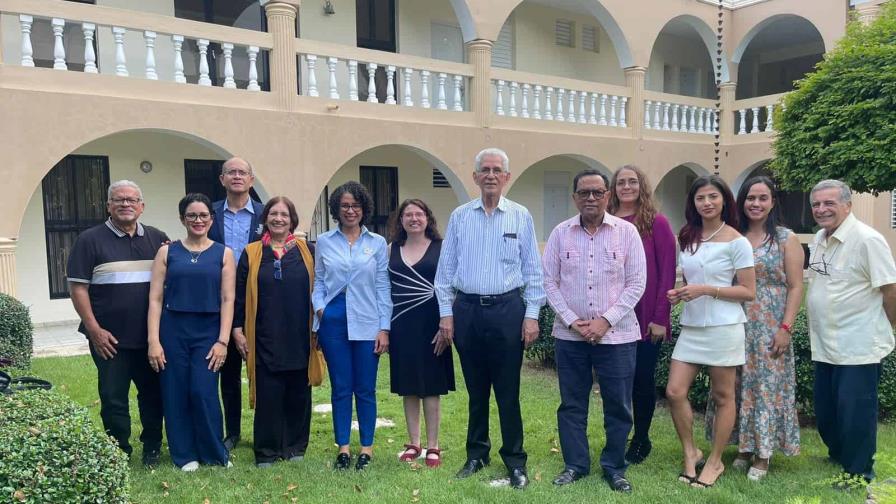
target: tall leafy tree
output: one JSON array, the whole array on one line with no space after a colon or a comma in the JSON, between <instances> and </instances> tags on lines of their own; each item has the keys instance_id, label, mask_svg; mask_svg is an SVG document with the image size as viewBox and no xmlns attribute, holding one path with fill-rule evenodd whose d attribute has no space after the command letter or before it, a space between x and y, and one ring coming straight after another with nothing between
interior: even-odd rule
<instances>
[{"instance_id":1,"label":"tall leafy tree","mask_svg":"<svg viewBox=\"0 0 896 504\"><path fill-rule=\"evenodd\" d=\"M878 19L866 26L856 21L849 23L846 34L809 75L797 83L796 90L785 96L783 109L779 107L775 123L777 134L774 144L775 157L770 165L782 187L789 189L807 189L820 180L832 178L843 180L855 191L877 193L896 189L896 2L886 2Z\"/></svg>"}]
</instances>

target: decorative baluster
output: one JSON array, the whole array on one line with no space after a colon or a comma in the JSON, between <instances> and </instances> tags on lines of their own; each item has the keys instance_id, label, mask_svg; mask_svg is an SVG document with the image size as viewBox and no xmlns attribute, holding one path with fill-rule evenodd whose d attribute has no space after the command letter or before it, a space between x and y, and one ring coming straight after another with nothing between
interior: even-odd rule
<instances>
[{"instance_id":1,"label":"decorative baluster","mask_svg":"<svg viewBox=\"0 0 896 504\"><path fill-rule=\"evenodd\" d=\"M752 127L750 133L759 133L759 107L754 107L750 110L752 110Z\"/></svg>"},{"instance_id":2,"label":"decorative baluster","mask_svg":"<svg viewBox=\"0 0 896 504\"><path fill-rule=\"evenodd\" d=\"M496 114L500 116L504 116L505 114L503 103L503 98L505 81L501 80L496 80Z\"/></svg>"},{"instance_id":3,"label":"decorative baluster","mask_svg":"<svg viewBox=\"0 0 896 504\"><path fill-rule=\"evenodd\" d=\"M184 39L183 35L172 35L171 38L174 50L174 81L177 83L187 83L184 72L184 66L182 54L182 50Z\"/></svg>"},{"instance_id":4,"label":"decorative baluster","mask_svg":"<svg viewBox=\"0 0 896 504\"><path fill-rule=\"evenodd\" d=\"M463 75L453 75L453 110L459 112L464 110L463 99L461 89L462 89Z\"/></svg>"},{"instance_id":5,"label":"decorative baluster","mask_svg":"<svg viewBox=\"0 0 896 504\"><path fill-rule=\"evenodd\" d=\"M670 130L674 132L679 132L678 118L678 114L680 106L679 104L672 104L672 113L670 123Z\"/></svg>"},{"instance_id":6,"label":"decorative baluster","mask_svg":"<svg viewBox=\"0 0 896 504\"><path fill-rule=\"evenodd\" d=\"M618 102L618 96L614 95L610 95L610 101L609 126L615 127L618 126L617 116Z\"/></svg>"},{"instance_id":7,"label":"decorative baluster","mask_svg":"<svg viewBox=\"0 0 896 504\"><path fill-rule=\"evenodd\" d=\"M704 125L704 108L700 106L697 110L697 116L696 133L703 133Z\"/></svg>"},{"instance_id":8,"label":"decorative baluster","mask_svg":"<svg viewBox=\"0 0 896 504\"><path fill-rule=\"evenodd\" d=\"M697 106L689 106L689 112L688 133L697 133L696 126L696 112Z\"/></svg>"},{"instance_id":9,"label":"decorative baluster","mask_svg":"<svg viewBox=\"0 0 896 504\"><path fill-rule=\"evenodd\" d=\"M644 129L651 129L650 112L651 112L652 100L645 100L644 117L644 123L643 125Z\"/></svg>"},{"instance_id":10,"label":"decorative baluster","mask_svg":"<svg viewBox=\"0 0 896 504\"><path fill-rule=\"evenodd\" d=\"M348 63L349 80L348 84L349 92L349 99L352 101L359 101L358 84L358 62L355 60L349 60Z\"/></svg>"},{"instance_id":11,"label":"decorative baluster","mask_svg":"<svg viewBox=\"0 0 896 504\"><path fill-rule=\"evenodd\" d=\"M656 101L654 108L653 125L653 129L657 130L661 130L661 115L660 117L662 106L662 102Z\"/></svg>"},{"instance_id":12,"label":"decorative baluster","mask_svg":"<svg viewBox=\"0 0 896 504\"><path fill-rule=\"evenodd\" d=\"M565 89L561 88L557 88L557 100L555 109L554 120L561 122L565 122L565 116L563 110L564 105Z\"/></svg>"},{"instance_id":13,"label":"decorative baluster","mask_svg":"<svg viewBox=\"0 0 896 504\"><path fill-rule=\"evenodd\" d=\"M112 30L114 39L115 47L116 75L119 76L128 76L129 74L127 67L124 46L124 37L127 29L120 27L113 27ZM203 60L204 62L204 53L202 53ZM207 40L206 42L206 48L207 46Z\"/></svg>"},{"instance_id":14,"label":"decorative baluster","mask_svg":"<svg viewBox=\"0 0 896 504\"><path fill-rule=\"evenodd\" d=\"M739 128L738 133L739 135L746 134L746 109L739 109L738 113L740 117L739 124Z\"/></svg>"},{"instance_id":15,"label":"decorative baluster","mask_svg":"<svg viewBox=\"0 0 896 504\"><path fill-rule=\"evenodd\" d=\"M579 99L578 122L581 124L587 124L588 121L586 113L586 101L588 93L584 91L579 93Z\"/></svg>"},{"instance_id":16,"label":"decorative baluster","mask_svg":"<svg viewBox=\"0 0 896 504\"><path fill-rule=\"evenodd\" d=\"M577 120L575 112L577 91L571 89L568 94L567 115L567 122L575 123Z\"/></svg>"},{"instance_id":17,"label":"decorative baluster","mask_svg":"<svg viewBox=\"0 0 896 504\"><path fill-rule=\"evenodd\" d=\"M403 71L404 82L403 91L403 105L406 106L411 107L414 105L413 101L412 92L411 81L414 70L411 68L404 68Z\"/></svg>"},{"instance_id":18,"label":"decorative baluster","mask_svg":"<svg viewBox=\"0 0 896 504\"><path fill-rule=\"evenodd\" d=\"M60 18L53 18L51 22L54 39L54 61L53 68L59 70L67 70L65 49L64 45L63 36L65 20Z\"/></svg>"},{"instance_id":19,"label":"decorative baluster","mask_svg":"<svg viewBox=\"0 0 896 504\"><path fill-rule=\"evenodd\" d=\"M514 117L518 117L517 107L516 96L519 86L518 82L512 81L509 84L509 116Z\"/></svg>"},{"instance_id":20,"label":"decorative baluster","mask_svg":"<svg viewBox=\"0 0 896 504\"><path fill-rule=\"evenodd\" d=\"M421 70L421 108L429 109L431 106L429 99L429 80L430 72L426 70Z\"/></svg>"},{"instance_id":21,"label":"decorative baluster","mask_svg":"<svg viewBox=\"0 0 896 504\"><path fill-rule=\"evenodd\" d=\"M524 83L522 86L522 106L521 117L526 118L530 118L528 99L531 87L531 84Z\"/></svg>"},{"instance_id":22,"label":"decorative baluster","mask_svg":"<svg viewBox=\"0 0 896 504\"><path fill-rule=\"evenodd\" d=\"M438 73L438 110L448 110L447 103L445 86L447 78L447 73Z\"/></svg>"},{"instance_id":23,"label":"decorative baluster","mask_svg":"<svg viewBox=\"0 0 896 504\"><path fill-rule=\"evenodd\" d=\"M597 113L597 106L598 94L593 92L590 95L590 105L589 112L588 123L592 125L598 125Z\"/></svg>"},{"instance_id":24,"label":"decorative baluster","mask_svg":"<svg viewBox=\"0 0 896 504\"><path fill-rule=\"evenodd\" d=\"M379 66L377 64L368 62L367 64L368 78L368 96L366 101L370 103L378 103L377 94L376 84L375 79L376 70Z\"/></svg>"},{"instance_id":25,"label":"decorative baluster","mask_svg":"<svg viewBox=\"0 0 896 504\"><path fill-rule=\"evenodd\" d=\"M258 83L257 60L257 56L259 52L259 46L249 46L247 49L247 53L249 61L249 82L247 86L247 90L252 91L258 91L261 89Z\"/></svg>"},{"instance_id":26,"label":"decorative baluster","mask_svg":"<svg viewBox=\"0 0 896 504\"><path fill-rule=\"evenodd\" d=\"M774 104L766 105L766 110L767 114L765 130L767 132L774 132L773 122L774 108Z\"/></svg>"},{"instance_id":27,"label":"decorative baluster","mask_svg":"<svg viewBox=\"0 0 896 504\"><path fill-rule=\"evenodd\" d=\"M144 31L144 38L146 51L145 60L145 77L150 80L158 80L158 75L156 72L156 64L154 50L154 46L157 35L154 31ZM232 72L232 65L231 67L231 74Z\"/></svg>"},{"instance_id":28,"label":"decorative baluster","mask_svg":"<svg viewBox=\"0 0 896 504\"><path fill-rule=\"evenodd\" d=\"M26 67L34 67L35 65L33 59L33 49L31 41L31 29L33 21L33 16L21 14L19 17L22 39L21 37L21 66Z\"/></svg>"},{"instance_id":29,"label":"decorative baluster","mask_svg":"<svg viewBox=\"0 0 896 504\"><path fill-rule=\"evenodd\" d=\"M533 110L532 117L535 119L542 119L541 108L541 103L542 91L543 89L541 85L534 85L533 106Z\"/></svg>"},{"instance_id":30,"label":"decorative baluster","mask_svg":"<svg viewBox=\"0 0 896 504\"><path fill-rule=\"evenodd\" d=\"M315 73L317 55L308 54L305 56L307 72L307 84L308 96L313 97L318 97L319 93L317 87L316 71Z\"/></svg>"},{"instance_id":31,"label":"decorative baluster","mask_svg":"<svg viewBox=\"0 0 896 504\"><path fill-rule=\"evenodd\" d=\"M600 109L599 116L598 125L605 126L608 124L607 120L607 116L606 105L608 97L606 94L600 94Z\"/></svg>"},{"instance_id":32,"label":"decorative baluster","mask_svg":"<svg viewBox=\"0 0 896 504\"><path fill-rule=\"evenodd\" d=\"M629 97L621 96L621 101L619 113L619 117L618 126L623 128L627 128L626 115L626 105Z\"/></svg>"},{"instance_id":33,"label":"decorative baluster","mask_svg":"<svg viewBox=\"0 0 896 504\"><path fill-rule=\"evenodd\" d=\"M663 110L662 131L670 131L671 129L669 123L669 111L671 104L666 101L663 105Z\"/></svg>"},{"instance_id":34,"label":"decorative baluster","mask_svg":"<svg viewBox=\"0 0 896 504\"><path fill-rule=\"evenodd\" d=\"M395 99L394 75L395 73L396 67L391 65L386 66L387 84L387 88L386 90L387 94L385 103L393 105L397 103Z\"/></svg>"},{"instance_id":35,"label":"decorative baluster","mask_svg":"<svg viewBox=\"0 0 896 504\"><path fill-rule=\"evenodd\" d=\"M711 118L714 111L710 108L705 108L705 112L706 116L704 124L704 134L712 134L712 120Z\"/></svg>"},{"instance_id":36,"label":"decorative baluster","mask_svg":"<svg viewBox=\"0 0 896 504\"><path fill-rule=\"evenodd\" d=\"M329 98L336 100L340 99L340 97L336 75L336 70L338 62L338 58L334 57L327 57Z\"/></svg>"},{"instance_id":37,"label":"decorative baluster","mask_svg":"<svg viewBox=\"0 0 896 504\"><path fill-rule=\"evenodd\" d=\"M223 85L224 88L233 89L237 88L234 77L234 70L232 60L234 45L231 43L222 43L222 50L224 58L224 75L225 79Z\"/></svg>"},{"instance_id":38,"label":"decorative baluster","mask_svg":"<svg viewBox=\"0 0 896 504\"><path fill-rule=\"evenodd\" d=\"M86 73L99 73L96 64L96 56L93 43L95 30L95 24L89 23L82 23L82 30L85 43L84 58L85 62L84 71Z\"/></svg>"},{"instance_id":39,"label":"decorative baluster","mask_svg":"<svg viewBox=\"0 0 896 504\"><path fill-rule=\"evenodd\" d=\"M688 129L687 127L688 105L681 105L681 112L679 128L679 132L686 133Z\"/></svg>"},{"instance_id":40,"label":"decorative baluster","mask_svg":"<svg viewBox=\"0 0 896 504\"><path fill-rule=\"evenodd\" d=\"M546 88L545 101L545 112L543 116L544 120L553 120L552 109L552 104L554 88L549 86Z\"/></svg>"}]
</instances>

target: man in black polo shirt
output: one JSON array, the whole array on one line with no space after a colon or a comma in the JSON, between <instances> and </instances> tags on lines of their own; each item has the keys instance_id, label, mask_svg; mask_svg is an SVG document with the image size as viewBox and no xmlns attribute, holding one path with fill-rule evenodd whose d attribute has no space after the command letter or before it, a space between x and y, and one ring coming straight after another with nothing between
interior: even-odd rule
<instances>
[{"instance_id":1,"label":"man in black polo shirt","mask_svg":"<svg viewBox=\"0 0 896 504\"><path fill-rule=\"evenodd\" d=\"M74 245L69 257L67 274L72 302L81 319L79 331L88 337L91 354L98 370L98 389L101 405L101 416L106 432L116 439L121 449L130 455L133 450L129 442L131 422L129 412L129 391L131 380L136 385L139 411L143 428L140 439L143 444L143 464L150 467L158 464L162 437L162 402L158 375L149 366L147 354L147 311L152 261L160 246L169 240L165 233L137 222L144 209L141 190L134 182L122 180L111 184L108 190L107 210L110 215L108 220L81 233Z\"/></svg>"}]
</instances>

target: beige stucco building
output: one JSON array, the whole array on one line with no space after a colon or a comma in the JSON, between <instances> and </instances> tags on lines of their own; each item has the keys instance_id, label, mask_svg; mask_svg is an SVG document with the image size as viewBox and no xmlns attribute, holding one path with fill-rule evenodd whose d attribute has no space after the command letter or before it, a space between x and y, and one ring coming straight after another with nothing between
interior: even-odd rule
<instances>
[{"instance_id":1,"label":"beige stucco building","mask_svg":"<svg viewBox=\"0 0 896 504\"><path fill-rule=\"evenodd\" d=\"M718 169L735 189L770 158L774 124L769 115L781 96L843 36L852 9L870 18L880 0L850 7L848 0L725 0L722 7L712 0L175 0L0 0L0 173L6 187L0 205L0 288L30 304L35 323L56 323L77 318L65 293L64 270L68 249L79 231L104 219L105 185L116 179L132 179L142 186L147 207L142 220L177 237L184 234L176 217L176 201L187 191L214 192L221 160L238 154L254 164L258 197L285 194L298 204L302 229L312 236L331 225L320 209L329 189L351 178L367 183L376 195L378 228L403 198L420 197L431 203L442 224L454 207L477 194L471 175L473 154L487 146L499 146L510 154L512 179L508 195L531 209L540 238L575 211L570 199L572 175L586 166L609 171L630 162L648 171L665 212L676 226L682 222L685 191L693 177L715 171L715 134L719 135ZM855 211L895 243L893 199L888 195L856 198ZM804 193L786 195L787 222L807 239L813 225ZM716 30L722 20L721 57L717 61ZM716 72L722 83L717 97Z\"/></svg>"}]
</instances>

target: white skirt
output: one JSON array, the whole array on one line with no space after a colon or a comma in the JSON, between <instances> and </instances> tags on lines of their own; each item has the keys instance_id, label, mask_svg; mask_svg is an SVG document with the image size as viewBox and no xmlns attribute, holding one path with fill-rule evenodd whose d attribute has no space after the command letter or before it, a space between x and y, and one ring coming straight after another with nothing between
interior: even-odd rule
<instances>
[{"instance_id":1,"label":"white skirt","mask_svg":"<svg viewBox=\"0 0 896 504\"><path fill-rule=\"evenodd\" d=\"M745 337L744 322L735 324L704 327L682 326L672 354L672 359L687 363L711 366L740 366L745 364Z\"/></svg>"}]
</instances>

